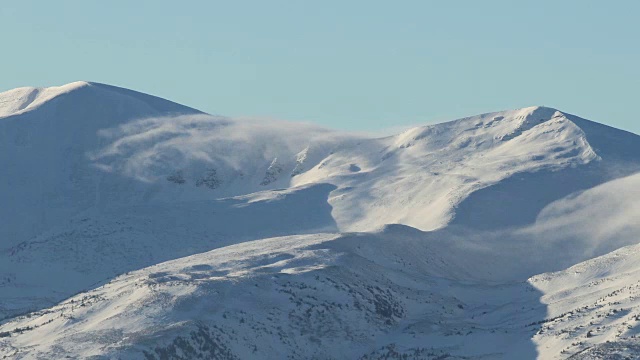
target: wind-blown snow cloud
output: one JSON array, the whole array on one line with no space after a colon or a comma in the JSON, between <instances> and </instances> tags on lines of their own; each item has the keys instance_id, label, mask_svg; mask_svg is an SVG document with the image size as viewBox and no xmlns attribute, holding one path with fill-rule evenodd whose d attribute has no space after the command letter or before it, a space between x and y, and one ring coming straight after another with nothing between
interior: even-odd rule
<instances>
[{"instance_id":1,"label":"wind-blown snow cloud","mask_svg":"<svg viewBox=\"0 0 640 360\"><path fill-rule=\"evenodd\" d=\"M151 118L143 119L125 124L119 127L101 130L98 135L107 143L102 148L90 154L90 159L103 168L122 173L144 181L152 181L175 168L185 168L187 172L193 166L223 166L239 171L278 157L291 157L311 143L323 143L350 136L308 124L271 120L239 119L203 115Z\"/></svg>"},{"instance_id":2,"label":"wind-blown snow cloud","mask_svg":"<svg viewBox=\"0 0 640 360\"><path fill-rule=\"evenodd\" d=\"M598 256L622 246L633 244L638 242L637 234L640 233L640 205L637 201L640 196L640 173L612 181L591 189L572 197L563 199L549 205L541 212L535 225L525 231L532 233L548 242L564 241L573 243L575 247L572 251L579 254L580 258Z\"/></svg>"}]
</instances>

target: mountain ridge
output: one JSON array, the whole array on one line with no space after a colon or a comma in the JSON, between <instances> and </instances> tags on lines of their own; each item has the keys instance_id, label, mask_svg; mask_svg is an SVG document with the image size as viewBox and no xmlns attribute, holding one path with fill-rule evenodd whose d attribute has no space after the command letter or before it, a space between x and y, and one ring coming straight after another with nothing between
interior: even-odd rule
<instances>
[{"instance_id":1,"label":"mountain ridge","mask_svg":"<svg viewBox=\"0 0 640 360\"><path fill-rule=\"evenodd\" d=\"M85 81L76 81L61 86L45 87L23 87L10 90L0 93L0 119L15 115L19 115L25 112L37 109L40 106L64 96L76 93L86 93L87 91L104 90L112 92L124 97L129 97L133 99L141 99L158 104L173 104L176 108L187 109L195 113L203 113L199 111L157 96L151 95L117 86L97 82ZM12 109L11 102L18 102L17 109ZM76 95L82 96L85 94L77 94Z\"/></svg>"},{"instance_id":2,"label":"mountain ridge","mask_svg":"<svg viewBox=\"0 0 640 360\"><path fill-rule=\"evenodd\" d=\"M149 98L153 98L178 105L181 107L190 107L175 103L160 96L152 95L122 87L94 81L83 80L80 80L58 86L44 87L34 87L28 86L11 89L0 93L0 99L3 97L11 97L11 93L16 92L24 91L40 93L51 91L53 95L46 98L43 102L49 101L57 97L80 89L86 87L93 87L107 89L125 95L129 94L137 96L141 95ZM533 105L511 110L501 110L488 112L472 116L465 117L458 119L435 123L427 125L419 125L406 131L437 125L442 125L466 120L471 118L478 117L482 118L492 116L509 111L531 110L533 112L537 111L551 113L559 112L564 115L568 116L582 123L586 123L603 127L620 132L637 135L633 132L616 128L606 124L586 119L576 115L563 111L558 108L544 105ZM198 113L204 113L191 107L190 109ZM0 117L5 117L9 115L0 115ZM391 137L396 135L389 135L386 137ZM9 102L5 99L4 103Z\"/></svg>"},{"instance_id":3,"label":"mountain ridge","mask_svg":"<svg viewBox=\"0 0 640 360\"><path fill-rule=\"evenodd\" d=\"M318 357L331 343L333 356L372 358L411 356L429 359L447 355L453 358L539 356L550 343L555 358L587 348L562 341L556 344L535 331L550 332L548 313L566 314L577 309L545 302L557 289L531 281L638 242L633 222L640 157L640 137L543 106L489 113L410 129L396 135L378 138L274 121L245 121L208 114L152 96L103 84L79 83L74 89L30 107L47 90L40 90L28 104L30 90L18 90L25 97L4 109L25 107L0 120L0 199L5 205L0 212L0 354L28 359L43 356L163 357L198 348L191 356L236 357ZM571 289L581 295L582 282L576 282ZM501 344L503 351L497 354L488 344ZM617 273L627 287L632 279ZM218 326L223 323L236 334L223 331ZM632 291L626 301L635 309ZM253 334L243 340L235 336L240 333ZM560 275L569 284L570 272ZM597 338L584 342L597 346ZM419 344L443 344L425 348Z\"/></svg>"}]
</instances>

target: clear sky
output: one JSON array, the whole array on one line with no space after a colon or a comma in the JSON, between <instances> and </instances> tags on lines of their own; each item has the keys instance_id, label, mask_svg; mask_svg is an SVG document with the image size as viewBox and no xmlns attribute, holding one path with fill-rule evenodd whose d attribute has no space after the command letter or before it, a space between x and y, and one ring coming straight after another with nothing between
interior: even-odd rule
<instances>
[{"instance_id":1,"label":"clear sky","mask_svg":"<svg viewBox=\"0 0 640 360\"><path fill-rule=\"evenodd\" d=\"M79 0L35 1L23 0L0 3L0 91L22 86L50 86L81 80L104 82L161 96L215 114L272 118L312 122L334 128L371 131L454 119L473 114L534 105L546 105L640 134L640 120L636 108L640 103L640 1L545 0L529 1L497 0L469 1L243 1Z\"/></svg>"}]
</instances>

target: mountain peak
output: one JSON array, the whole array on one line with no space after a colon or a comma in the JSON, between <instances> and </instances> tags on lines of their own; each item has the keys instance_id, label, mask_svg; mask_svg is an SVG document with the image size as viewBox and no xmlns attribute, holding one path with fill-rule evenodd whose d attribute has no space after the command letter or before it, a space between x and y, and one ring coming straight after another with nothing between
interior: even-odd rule
<instances>
[{"instance_id":1,"label":"mountain peak","mask_svg":"<svg viewBox=\"0 0 640 360\"><path fill-rule=\"evenodd\" d=\"M71 90L72 90L86 86L92 85L93 83L89 81L79 80L80 81L76 81L59 86L59 88L65 88Z\"/></svg>"},{"instance_id":2,"label":"mountain peak","mask_svg":"<svg viewBox=\"0 0 640 360\"><path fill-rule=\"evenodd\" d=\"M344 357L349 358L427 357L475 358L532 358L537 344L547 352L540 357L579 351L581 344L614 339L624 332L639 334L633 317L640 308L636 287L639 251L628 252L526 282L531 275L564 269L585 259L637 241L639 176L607 182L640 169L640 137L541 106L501 111L418 128L384 138L371 138L276 121L243 121L211 116L157 97L109 85L82 81L51 88L21 88L0 94L0 200L0 358L102 357L113 358L278 358ZM492 345L518 343L506 352ZM423 348L424 344L444 344L441 349ZM636 303L618 303L621 294ZM532 346L524 356L521 343Z\"/></svg>"},{"instance_id":3,"label":"mountain peak","mask_svg":"<svg viewBox=\"0 0 640 360\"><path fill-rule=\"evenodd\" d=\"M533 106L522 107L524 108L516 109L517 110L528 110L533 112L534 111L543 111L552 112L561 111L558 109L554 108L543 105L531 105Z\"/></svg>"},{"instance_id":4,"label":"mountain peak","mask_svg":"<svg viewBox=\"0 0 640 360\"><path fill-rule=\"evenodd\" d=\"M84 105L88 102L101 108L108 108L112 111L119 108L137 108L141 111L133 111L144 118L143 112L150 112L147 116L163 113L180 114L202 114L201 111L155 96L111 85L86 81L76 81L61 86L43 87L22 87L0 93L0 118L18 115L34 110L61 98L68 98L66 102L75 107L77 111L82 109ZM134 109L126 109L131 111Z\"/></svg>"},{"instance_id":5,"label":"mountain peak","mask_svg":"<svg viewBox=\"0 0 640 360\"><path fill-rule=\"evenodd\" d=\"M90 85L90 82L78 81L59 86L47 87L22 87L10 90L0 93L0 117L5 117L25 112L33 109L57 97L77 90Z\"/></svg>"}]
</instances>

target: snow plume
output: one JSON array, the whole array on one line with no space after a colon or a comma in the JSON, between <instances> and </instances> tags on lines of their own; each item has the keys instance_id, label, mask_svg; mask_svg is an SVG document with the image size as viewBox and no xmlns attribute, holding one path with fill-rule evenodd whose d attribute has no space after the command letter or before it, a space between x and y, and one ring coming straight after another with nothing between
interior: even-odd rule
<instances>
[{"instance_id":1,"label":"snow plume","mask_svg":"<svg viewBox=\"0 0 640 360\"><path fill-rule=\"evenodd\" d=\"M236 119L203 114L140 119L114 128L100 130L99 135L106 144L97 151L90 153L90 158L97 166L147 182L153 182L178 168L188 172L192 167L207 166L224 167L240 172L258 167L265 162L269 163L275 158L287 158L292 157L311 144L316 143L331 144L348 136L326 129L303 123L292 123L274 120Z\"/></svg>"},{"instance_id":2,"label":"snow plume","mask_svg":"<svg viewBox=\"0 0 640 360\"><path fill-rule=\"evenodd\" d=\"M640 231L640 205L637 200L640 196L640 173L626 177L611 181L571 197L560 200L549 205L541 212L535 224L527 232L536 234L538 238L546 239L547 242L563 242L567 248L573 248L571 252L583 259L601 255L623 246L638 243L637 235Z\"/></svg>"}]
</instances>

